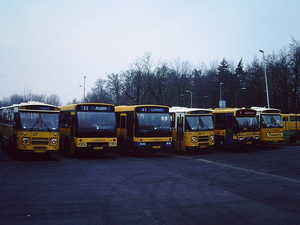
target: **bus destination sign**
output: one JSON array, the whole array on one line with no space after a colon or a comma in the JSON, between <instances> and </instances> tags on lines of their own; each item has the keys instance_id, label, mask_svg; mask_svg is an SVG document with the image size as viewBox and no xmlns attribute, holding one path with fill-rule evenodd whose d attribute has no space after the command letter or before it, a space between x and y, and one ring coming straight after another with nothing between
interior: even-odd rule
<instances>
[{"instance_id":1,"label":"bus destination sign","mask_svg":"<svg viewBox=\"0 0 300 225\"><path fill-rule=\"evenodd\" d=\"M51 110L55 110L55 107L48 106L38 105L27 105L25 106L21 106L20 109L33 110L45 110L49 111Z\"/></svg>"},{"instance_id":2,"label":"bus destination sign","mask_svg":"<svg viewBox=\"0 0 300 225\"><path fill-rule=\"evenodd\" d=\"M164 113L168 112L168 108L158 107L138 107L137 109L136 107L136 112L151 113Z\"/></svg>"},{"instance_id":3,"label":"bus destination sign","mask_svg":"<svg viewBox=\"0 0 300 225\"><path fill-rule=\"evenodd\" d=\"M112 106L98 105L78 105L77 107L76 105L76 110L79 111L90 111L107 112L112 112L114 111Z\"/></svg>"},{"instance_id":4,"label":"bus destination sign","mask_svg":"<svg viewBox=\"0 0 300 225\"><path fill-rule=\"evenodd\" d=\"M236 112L236 116L255 116L256 115L256 111L254 110L239 110Z\"/></svg>"}]
</instances>

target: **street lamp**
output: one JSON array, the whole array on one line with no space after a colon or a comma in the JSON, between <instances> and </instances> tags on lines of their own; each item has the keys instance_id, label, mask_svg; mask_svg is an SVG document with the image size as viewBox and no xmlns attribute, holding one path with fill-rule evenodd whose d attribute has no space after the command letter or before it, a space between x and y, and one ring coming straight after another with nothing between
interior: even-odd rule
<instances>
[{"instance_id":1,"label":"street lamp","mask_svg":"<svg viewBox=\"0 0 300 225\"><path fill-rule=\"evenodd\" d=\"M191 109L192 107L192 97L193 93L189 90L186 90L186 92L189 92L191 96Z\"/></svg>"},{"instance_id":2,"label":"street lamp","mask_svg":"<svg viewBox=\"0 0 300 225\"><path fill-rule=\"evenodd\" d=\"M264 68L265 79L266 91L267 105L268 108L270 108L269 98L268 85L267 77L266 68L266 62L264 54L264 51L263 50L259 50L259 53L260 51L263 55L264 64Z\"/></svg>"},{"instance_id":3,"label":"street lamp","mask_svg":"<svg viewBox=\"0 0 300 225\"><path fill-rule=\"evenodd\" d=\"M235 105L237 108L237 92L240 90L244 90L247 88L243 87L238 89L235 91Z\"/></svg>"},{"instance_id":4,"label":"street lamp","mask_svg":"<svg viewBox=\"0 0 300 225\"><path fill-rule=\"evenodd\" d=\"M84 76L84 85L83 86L81 85L78 86L83 87L83 90L84 94L83 92L84 99L83 97L83 102L86 102L85 95L85 82L86 76Z\"/></svg>"},{"instance_id":5,"label":"street lamp","mask_svg":"<svg viewBox=\"0 0 300 225\"><path fill-rule=\"evenodd\" d=\"M220 83L220 100L222 100L222 87L223 83Z\"/></svg>"}]
</instances>

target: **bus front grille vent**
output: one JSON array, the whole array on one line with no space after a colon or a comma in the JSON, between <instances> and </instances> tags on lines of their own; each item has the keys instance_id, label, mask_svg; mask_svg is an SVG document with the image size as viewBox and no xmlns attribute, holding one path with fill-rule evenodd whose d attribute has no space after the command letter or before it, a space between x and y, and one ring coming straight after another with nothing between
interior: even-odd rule
<instances>
[{"instance_id":1,"label":"bus front grille vent","mask_svg":"<svg viewBox=\"0 0 300 225\"><path fill-rule=\"evenodd\" d=\"M33 138L32 140L32 144L35 145L48 145L48 141L49 142L48 138Z\"/></svg>"}]
</instances>

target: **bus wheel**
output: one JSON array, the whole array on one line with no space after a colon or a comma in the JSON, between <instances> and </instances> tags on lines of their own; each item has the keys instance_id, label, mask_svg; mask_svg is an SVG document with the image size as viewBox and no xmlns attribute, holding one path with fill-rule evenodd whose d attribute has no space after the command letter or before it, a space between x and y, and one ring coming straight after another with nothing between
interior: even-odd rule
<instances>
[{"instance_id":1,"label":"bus wheel","mask_svg":"<svg viewBox=\"0 0 300 225\"><path fill-rule=\"evenodd\" d=\"M223 148L224 146L224 142L220 140L216 142L216 146L219 147Z\"/></svg>"}]
</instances>

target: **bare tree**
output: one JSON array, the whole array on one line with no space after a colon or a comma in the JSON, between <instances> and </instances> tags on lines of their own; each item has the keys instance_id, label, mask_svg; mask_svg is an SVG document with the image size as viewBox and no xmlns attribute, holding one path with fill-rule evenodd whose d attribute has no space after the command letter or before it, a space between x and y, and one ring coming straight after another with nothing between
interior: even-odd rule
<instances>
[{"instance_id":1,"label":"bare tree","mask_svg":"<svg viewBox=\"0 0 300 225\"><path fill-rule=\"evenodd\" d=\"M47 97L46 96L45 103L54 105L58 106L61 105L60 98L57 96L59 95L53 94L51 95Z\"/></svg>"},{"instance_id":2,"label":"bare tree","mask_svg":"<svg viewBox=\"0 0 300 225\"><path fill-rule=\"evenodd\" d=\"M122 103L122 99L123 87L122 81L119 75L114 73L110 73L112 74L107 74L108 81L107 82L107 87L108 91L110 94L112 98L114 104L117 105L121 104Z\"/></svg>"}]
</instances>

